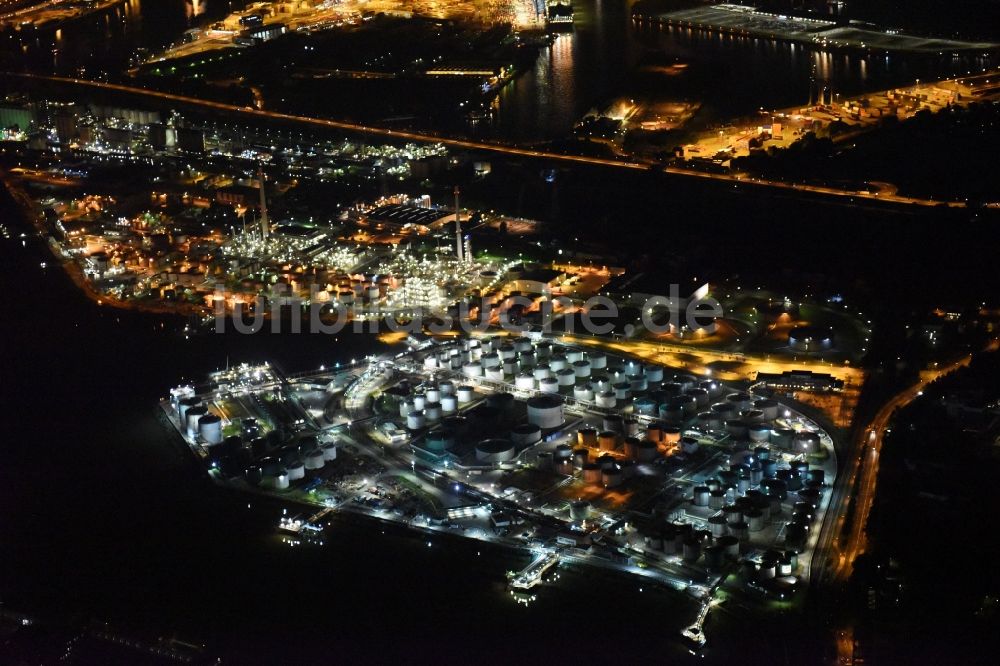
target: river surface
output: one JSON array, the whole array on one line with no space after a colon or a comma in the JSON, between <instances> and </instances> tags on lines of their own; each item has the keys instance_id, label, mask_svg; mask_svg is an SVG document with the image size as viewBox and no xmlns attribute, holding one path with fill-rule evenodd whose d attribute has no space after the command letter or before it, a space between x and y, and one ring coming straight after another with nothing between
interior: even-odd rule
<instances>
[{"instance_id":1,"label":"river surface","mask_svg":"<svg viewBox=\"0 0 1000 666\"><path fill-rule=\"evenodd\" d=\"M543 49L535 63L501 91L493 120L464 130L476 135L526 142L563 138L583 114L619 98L689 102L701 106L693 122L702 126L767 109L806 104L813 86L828 86L834 95L851 95L998 66L996 57L873 55L816 52L802 46L764 39L735 37L675 27L644 26L633 22L631 0L574 0L576 22L572 31L559 34L551 46ZM114 10L69 24L55 34L16 37L31 68L70 74L81 70L91 76L128 67L139 53L154 53L180 38L186 29L209 24L246 3L241 0L127 0Z\"/></svg>"}]
</instances>

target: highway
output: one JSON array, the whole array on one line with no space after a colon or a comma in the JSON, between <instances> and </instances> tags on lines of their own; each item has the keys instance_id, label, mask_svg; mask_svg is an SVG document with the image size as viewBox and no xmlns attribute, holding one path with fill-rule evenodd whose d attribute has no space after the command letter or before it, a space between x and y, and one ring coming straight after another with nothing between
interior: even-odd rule
<instances>
[{"instance_id":1,"label":"highway","mask_svg":"<svg viewBox=\"0 0 1000 666\"><path fill-rule=\"evenodd\" d=\"M867 427L859 432L851 449L843 458L845 466L833 489L829 507L813 557L813 581L818 582L827 580L843 583L850 577L856 557L865 552L867 544L866 525L874 500L878 475L879 457L885 434L895 411L909 404L919 396L927 385L939 378L969 364L972 357L968 355L948 365L921 373L920 380L894 396L882 406ZM849 534L841 537L852 492L856 488L853 496L855 503L853 520Z\"/></svg>"},{"instance_id":2,"label":"highway","mask_svg":"<svg viewBox=\"0 0 1000 666\"><path fill-rule=\"evenodd\" d=\"M442 136L405 130L397 130L335 120L310 117L224 103L133 86L75 78L26 73L2 72L0 76L43 83L68 85L86 89L116 92L174 103L200 109L237 115L248 119L285 122L317 129L335 130L419 143L436 143L453 148L494 153L508 156L541 159L568 164L585 165L642 171L657 170L668 174L731 183L734 187L743 185L846 198L852 201L859 199L925 206L938 206L943 202L894 194L851 191L828 186L800 184L700 171L633 161L565 154L510 145ZM964 202L949 202L951 207L965 207Z\"/></svg>"}]
</instances>

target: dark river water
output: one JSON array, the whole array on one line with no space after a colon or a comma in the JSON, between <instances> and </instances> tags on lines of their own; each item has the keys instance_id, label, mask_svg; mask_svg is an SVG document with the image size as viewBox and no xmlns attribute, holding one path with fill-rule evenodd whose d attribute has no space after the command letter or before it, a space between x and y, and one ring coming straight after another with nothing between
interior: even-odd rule
<instances>
[{"instance_id":1,"label":"dark river water","mask_svg":"<svg viewBox=\"0 0 1000 666\"><path fill-rule=\"evenodd\" d=\"M944 77L997 65L996 58L939 56L865 55L857 53L819 53L798 45L753 38L742 38L678 28L641 26L631 20L631 0L575 0L575 30L560 34L551 46L543 49L534 65L502 90L494 120L469 132L518 141L547 140L563 137L585 112L620 97L698 103L702 107L694 122L703 124L755 112L760 108L780 108L807 102L812 80L844 95ZM113 10L66 26L57 34L5 37L18 40L30 66L47 71L72 72L83 66L89 76L117 70L131 63L141 48L150 54L177 40L189 28L210 23L245 3L239 0L128 0ZM680 72L667 66L682 65Z\"/></svg>"}]
</instances>

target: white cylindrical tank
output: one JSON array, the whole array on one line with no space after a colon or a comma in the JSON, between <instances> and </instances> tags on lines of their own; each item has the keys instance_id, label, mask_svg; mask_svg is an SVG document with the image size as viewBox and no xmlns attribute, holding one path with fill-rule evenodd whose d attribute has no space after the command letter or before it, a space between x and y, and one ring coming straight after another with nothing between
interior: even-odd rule
<instances>
[{"instance_id":1,"label":"white cylindrical tank","mask_svg":"<svg viewBox=\"0 0 1000 666\"><path fill-rule=\"evenodd\" d=\"M445 396L454 395L455 391L455 385L451 380L446 380L439 383L438 388L440 396Z\"/></svg>"},{"instance_id":2,"label":"white cylindrical tank","mask_svg":"<svg viewBox=\"0 0 1000 666\"><path fill-rule=\"evenodd\" d=\"M576 377L581 378L589 377L591 373L591 365L589 361L585 360L579 360L572 363L572 367Z\"/></svg>"},{"instance_id":3,"label":"white cylindrical tank","mask_svg":"<svg viewBox=\"0 0 1000 666\"><path fill-rule=\"evenodd\" d=\"M576 349L570 349L566 351L565 355L567 359L571 364L584 359L585 354L582 350Z\"/></svg>"},{"instance_id":4,"label":"white cylindrical tank","mask_svg":"<svg viewBox=\"0 0 1000 666\"><path fill-rule=\"evenodd\" d=\"M447 415L453 414L457 412L457 407L458 401L456 395L443 395L440 402L442 414Z\"/></svg>"},{"instance_id":5,"label":"white cylindrical tank","mask_svg":"<svg viewBox=\"0 0 1000 666\"><path fill-rule=\"evenodd\" d=\"M598 407L607 408L614 408L616 405L616 400L615 393L611 391L606 391L599 393L595 396L595 400Z\"/></svg>"},{"instance_id":6,"label":"white cylindrical tank","mask_svg":"<svg viewBox=\"0 0 1000 666\"><path fill-rule=\"evenodd\" d=\"M738 392L728 395L726 399L728 403L732 404L737 410L742 411L748 410L752 408L753 398L750 394Z\"/></svg>"},{"instance_id":7,"label":"white cylindrical tank","mask_svg":"<svg viewBox=\"0 0 1000 666\"><path fill-rule=\"evenodd\" d=\"M425 395L421 394L415 394L412 398L415 410L419 411L424 409L427 403L427 399Z\"/></svg>"},{"instance_id":8,"label":"white cylindrical tank","mask_svg":"<svg viewBox=\"0 0 1000 666\"><path fill-rule=\"evenodd\" d=\"M518 375L515 379L515 388L519 390L528 391L534 390L535 386L535 380L533 375L529 373L524 373Z\"/></svg>"},{"instance_id":9,"label":"white cylindrical tank","mask_svg":"<svg viewBox=\"0 0 1000 666\"><path fill-rule=\"evenodd\" d=\"M587 353L593 369L603 369L607 367L607 357L604 352L596 351L591 351Z\"/></svg>"},{"instance_id":10,"label":"white cylindrical tank","mask_svg":"<svg viewBox=\"0 0 1000 666\"><path fill-rule=\"evenodd\" d=\"M493 367L485 369L485 375L486 379L493 381L503 381L504 377L504 371L502 367Z\"/></svg>"},{"instance_id":11,"label":"white cylindrical tank","mask_svg":"<svg viewBox=\"0 0 1000 666\"><path fill-rule=\"evenodd\" d=\"M576 376L573 370L568 368L564 368L557 371L555 375L560 386L573 386L576 380Z\"/></svg>"},{"instance_id":12,"label":"white cylindrical tank","mask_svg":"<svg viewBox=\"0 0 1000 666\"><path fill-rule=\"evenodd\" d=\"M764 442L769 441L771 429L769 425L762 423L755 423L750 425L747 432L750 440L754 442Z\"/></svg>"},{"instance_id":13,"label":"white cylindrical tank","mask_svg":"<svg viewBox=\"0 0 1000 666\"><path fill-rule=\"evenodd\" d=\"M305 477L305 466L301 460L292 460L286 467L288 480L291 481L299 480Z\"/></svg>"},{"instance_id":14,"label":"white cylindrical tank","mask_svg":"<svg viewBox=\"0 0 1000 666\"><path fill-rule=\"evenodd\" d=\"M808 454L817 453L820 449L820 438L818 433L811 431L803 431L796 432L794 439L794 450L799 453Z\"/></svg>"},{"instance_id":15,"label":"white cylindrical tank","mask_svg":"<svg viewBox=\"0 0 1000 666\"><path fill-rule=\"evenodd\" d=\"M779 404L775 400L767 398L760 398L762 399L755 400L753 404L754 409L760 410L763 414L763 420L772 421L778 417Z\"/></svg>"},{"instance_id":16,"label":"white cylindrical tank","mask_svg":"<svg viewBox=\"0 0 1000 666\"><path fill-rule=\"evenodd\" d=\"M650 416L656 416L658 405L654 399L647 397L642 397L636 399L633 403L633 408L636 414Z\"/></svg>"},{"instance_id":17,"label":"white cylindrical tank","mask_svg":"<svg viewBox=\"0 0 1000 666\"><path fill-rule=\"evenodd\" d=\"M629 383L625 382L621 382L613 384L613 389L617 400L629 400L631 397L631 388Z\"/></svg>"},{"instance_id":18,"label":"white cylindrical tank","mask_svg":"<svg viewBox=\"0 0 1000 666\"><path fill-rule=\"evenodd\" d=\"M320 449L315 449L307 454L304 460L304 465L307 470L317 470L322 468L325 463L324 455Z\"/></svg>"},{"instance_id":19,"label":"white cylindrical tank","mask_svg":"<svg viewBox=\"0 0 1000 666\"><path fill-rule=\"evenodd\" d=\"M408 398L403 400L399 403L399 416L404 418L412 411L416 409L415 405L412 399Z\"/></svg>"},{"instance_id":20,"label":"white cylindrical tank","mask_svg":"<svg viewBox=\"0 0 1000 666\"><path fill-rule=\"evenodd\" d=\"M713 537L719 537L725 535L727 532L727 524L725 516L722 514L715 514L709 518L708 522L709 524L709 528Z\"/></svg>"},{"instance_id":21,"label":"white cylindrical tank","mask_svg":"<svg viewBox=\"0 0 1000 666\"><path fill-rule=\"evenodd\" d=\"M290 484L288 473L281 473L264 477L262 484L276 490L284 490L288 489Z\"/></svg>"},{"instance_id":22,"label":"white cylindrical tank","mask_svg":"<svg viewBox=\"0 0 1000 666\"><path fill-rule=\"evenodd\" d=\"M574 388L573 396L577 400L588 402L593 402L595 398L593 391L585 385L579 385Z\"/></svg>"},{"instance_id":23,"label":"white cylindrical tank","mask_svg":"<svg viewBox=\"0 0 1000 666\"><path fill-rule=\"evenodd\" d=\"M426 420L431 423L435 423L441 419L443 410L442 411L441 403L437 402L428 402L424 411Z\"/></svg>"},{"instance_id":24,"label":"white cylindrical tank","mask_svg":"<svg viewBox=\"0 0 1000 666\"><path fill-rule=\"evenodd\" d=\"M505 462L513 459L515 455L515 449L513 444L510 440L502 439L488 439L480 442L475 448L477 461L487 463Z\"/></svg>"},{"instance_id":25,"label":"white cylindrical tank","mask_svg":"<svg viewBox=\"0 0 1000 666\"><path fill-rule=\"evenodd\" d=\"M198 423L200 418L208 414L208 408L203 405L198 406L193 406L188 408L185 414L186 428L189 433L198 434Z\"/></svg>"},{"instance_id":26,"label":"white cylindrical tank","mask_svg":"<svg viewBox=\"0 0 1000 666\"><path fill-rule=\"evenodd\" d=\"M435 402L440 402L440 398L441 394L440 390L436 388L428 388L425 392L425 396L426 402L430 403Z\"/></svg>"},{"instance_id":27,"label":"white cylindrical tank","mask_svg":"<svg viewBox=\"0 0 1000 666\"><path fill-rule=\"evenodd\" d=\"M323 443L320 447L324 460L328 462L331 461L336 460L337 456L337 445L332 442Z\"/></svg>"},{"instance_id":28,"label":"white cylindrical tank","mask_svg":"<svg viewBox=\"0 0 1000 666\"><path fill-rule=\"evenodd\" d=\"M694 506L702 507L706 507L709 505L710 493L710 489L706 486L696 486L693 491L693 499L692 499Z\"/></svg>"},{"instance_id":29,"label":"white cylindrical tank","mask_svg":"<svg viewBox=\"0 0 1000 666\"><path fill-rule=\"evenodd\" d=\"M500 356L496 353L492 352L491 353L483 355L480 360L480 365L484 368L500 367L502 363Z\"/></svg>"},{"instance_id":30,"label":"white cylindrical tank","mask_svg":"<svg viewBox=\"0 0 1000 666\"><path fill-rule=\"evenodd\" d=\"M539 390L543 393L559 393L559 381L554 377L550 376L539 380Z\"/></svg>"},{"instance_id":31,"label":"white cylindrical tank","mask_svg":"<svg viewBox=\"0 0 1000 666\"><path fill-rule=\"evenodd\" d=\"M592 375L590 383L591 388L597 393L611 390L612 387L610 379L605 375Z\"/></svg>"},{"instance_id":32,"label":"white cylindrical tank","mask_svg":"<svg viewBox=\"0 0 1000 666\"><path fill-rule=\"evenodd\" d=\"M550 369L554 372L567 368L568 362L565 356L559 355L553 355L548 362Z\"/></svg>"},{"instance_id":33,"label":"white cylindrical tank","mask_svg":"<svg viewBox=\"0 0 1000 666\"><path fill-rule=\"evenodd\" d=\"M542 364L534 367L532 371L532 375L536 380L540 380L545 378L551 376L551 370L547 364Z\"/></svg>"},{"instance_id":34,"label":"white cylindrical tank","mask_svg":"<svg viewBox=\"0 0 1000 666\"><path fill-rule=\"evenodd\" d=\"M425 419L424 414L420 411L412 411L407 417L407 428L411 430L418 430L424 427L425 423Z\"/></svg>"},{"instance_id":35,"label":"white cylindrical tank","mask_svg":"<svg viewBox=\"0 0 1000 666\"><path fill-rule=\"evenodd\" d=\"M459 403L466 403L471 402L474 398L475 392L473 386L462 385L457 388L456 394Z\"/></svg>"},{"instance_id":36,"label":"white cylindrical tank","mask_svg":"<svg viewBox=\"0 0 1000 666\"><path fill-rule=\"evenodd\" d=\"M222 425L221 418L214 414L208 414L199 418L198 423L198 429L199 435L207 444L212 445L222 443Z\"/></svg>"},{"instance_id":37,"label":"white cylindrical tank","mask_svg":"<svg viewBox=\"0 0 1000 666\"><path fill-rule=\"evenodd\" d=\"M527 412L528 422L538 426L543 429L551 429L559 427L564 422L563 401L560 397L553 395L539 395L528 399L527 404Z\"/></svg>"},{"instance_id":38,"label":"white cylindrical tank","mask_svg":"<svg viewBox=\"0 0 1000 666\"><path fill-rule=\"evenodd\" d=\"M526 423L514 427L511 431L511 440L516 446L521 447L528 446L536 443L541 440L542 434L540 427L530 423Z\"/></svg>"},{"instance_id":39,"label":"white cylindrical tank","mask_svg":"<svg viewBox=\"0 0 1000 666\"><path fill-rule=\"evenodd\" d=\"M180 422L186 426L186 416L188 408L202 406L202 400L193 396L189 396L179 400L177 409L180 417Z\"/></svg>"},{"instance_id":40,"label":"white cylindrical tank","mask_svg":"<svg viewBox=\"0 0 1000 666\"><path fill-rule=\"evenodd\" d=\"M653 383L661 383L664 377L663 366L649 365L644 368L644 373L648 382Z\"/></svg>"}]
</instances>

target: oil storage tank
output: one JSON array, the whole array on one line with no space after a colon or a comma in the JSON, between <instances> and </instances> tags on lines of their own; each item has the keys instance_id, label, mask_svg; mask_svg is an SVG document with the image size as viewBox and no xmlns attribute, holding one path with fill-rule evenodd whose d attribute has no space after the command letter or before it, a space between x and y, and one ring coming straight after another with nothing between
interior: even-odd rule
<instances>
[{"instance_id":1,"label":"oil storage tank","mask_svg":"<svg viewBox=\"0 0 1000 666\"><path fill-rule=\"evenodd\" d=\"M802 430L795 434L794 441L794 450L799 453L806 454L816 454L820 449L820 438L818 433L811 431Z\"/></svg>"},{"instance_id":2,"label":"oil storage tank","mask_svg":"<svg viewBox=\"0 0 1000 666\"><path fill-rule=\"evenodd\" d=\"M579 500L570 503L570 516L573 521L580 521L585 520L590 517L591 506L590 502L583 500Z\"/></svg>"},{"instance_id":3,"label":"oil storage tank","mask_svg":"<svg viewBox=\"0 0 1000 666\"><path fill-rule=\"evenodd\" d=\"M547 394L557 394L559 391L559 383L557 377L549 376L539 380L539 392Z\"/></svg>"},{"instance_id":4,"label":"oil storage tank","mask_svg":"<svg viewBox=\"0 0 1000 666\"><path fill-rule=\"evenodd\" d=\"M212 445L222 443L222 425L221 418L214 414L207 414L198 418L198 431L199 435L207 444Z\"/></svg>"},{"instance_id":5,"label":"oil storage tank","mask_svg":"<svg viewBox=\"0 0 1000 666\"><path fill-rule=\"evenodd\" d=\"M597 394L595 398L596 404L598 407L605 408L613 408L616 406L617 400L614 392L610 391L604 391Z\"/></svg>"},{"instance_id":6,"label":"oil storage tank","mask_svg":"<svg viewBox=\"0 0 1000 666\"><path fill-rule=\"evenodd\" d=\"M753 404L754 409L762 411L762 420L768 421L772 421L777 418L779 406L775 400L768 398L760 398L762 399L755 400Z\"/></svg>"},{"instance_id":7,"label":"oil storage tank","mask_svg":"<svg viewBox=\"0 0 1000 666\"><path fill-rule=\"evenodd\" d=\"M198 434L198 423L201 418L209 413L207 407L203 405L189 407L185 412L186 430L192 434Z\"/></svg>"},{"instance_id":8,"label":"oil storage tank","mask_svg":"<svg viewBox=\"0 0 1000 666\"><path fill-rule=\"evenodd\" d=\"M719 537L725 535L727 532L727 524L726 517L720 513L712 516L708 519L709 528L713 537Z\"/></svg>"},{"instance_id":9,"label":"oil storage tank","mask_svg":"<svg viewBox=\"0 0 1000 666\"><path fill-rule=\"evenodd\" d=\"M441 453L452 448L455 443L454 433L450 429L440 428L429 433L425 440L425 445L430 452Z\"/></svg>"},{"instance_id":10,"label":"oil storage tank","mask_svg":"<svg viewBox=\"0 0 1000 666\"><path fill-rule=\"evenodd\" d=\"M321 444L320 449L326 462L334 461L337 457L337 445L331 441Z\"/></svg>"},{"instance_id":11,"label":"oil storage tank","mask_svg":"<svg viewBox=\"0 0 1000 666\"><path fill-rule=\"evenodd\" d=\"M637 451L636 458L638 462L650 462L656 459L658 452L656 443L649 440L642 440L637 446Z\"/></svg>"},{"instance_id":12,"label":"oil storage tank","mask_svg":"<svg viewBox=\"0 0 1000 666\"><path fill-rule=\"evenodd\" d=\"M553 429L562 425L564 421L563 404L562 398L548 393L531 397L527 402L527 412L528 422L543 429Z\"/></svg>"},{"instance_id":13,"label":"oil storage tank","mask_svg":"<svg viewBox=\"0 0 1000 666\"><path fill-rule=\"evenodd\" d=\"M648 416L655 416L657 411L658 405L654 399L647 397L642 397L636 399L633 403L633 407L636 414Z\"/></svg>"},{"instance_id":14,"label":"oil storage tank","mask_svg":"<svg viewBox=\"0 0 1000 666\"><path fill-rule=\"evenodd\" d=\"M511 432L511 439L517 447L522 447L531 445L540 441L542 437L542 433L540 427L534 424L528 423L515 426Z\"/></svg>"},{"instance_id":15,"label":"oil storage tank","mask_svg":"<svg viewBox=\"0 0 1000 666\"><path fill-rule=\"evenodd\" d=\"M322 450L316 448L306 454L303 461L305 469L310 470L319 470L325 465L325 461Z\"/></svg>"},{"instance_id":16,"label":"oil storage tank","mask_svg":"<svg viewBox=\"0 0 1000 666\"><path fill-rule=\"evenodd\" d=\"M582 446L595 448L598 444L598 431L593 428L580 428L578 432L578 443Z\"/></svg>"},{"instance_id":17,"label":"oil storage tank","mask_svg":"<svg viewBox=\"0 0 1000 666\"><path fill-rule=\"evenodd\" d=\"M514 445L510 440L497 438L483 440L478 443L475 448L476 460L482 463L493 463L511 461L515 456L515 449Z\"/></svg>"},{"instance_id":18,"label":"oil storage tank","mask_svg":"<svg viewBox=\"0 0 1000 666\"><path fill-rule=\"evenodd\" d=\"M601 472L603 485L608 488L613 488L619 486L623 480L623 473L621 468L617 464L613 465L604 466Z\"/></svg>"}]
</instances>

